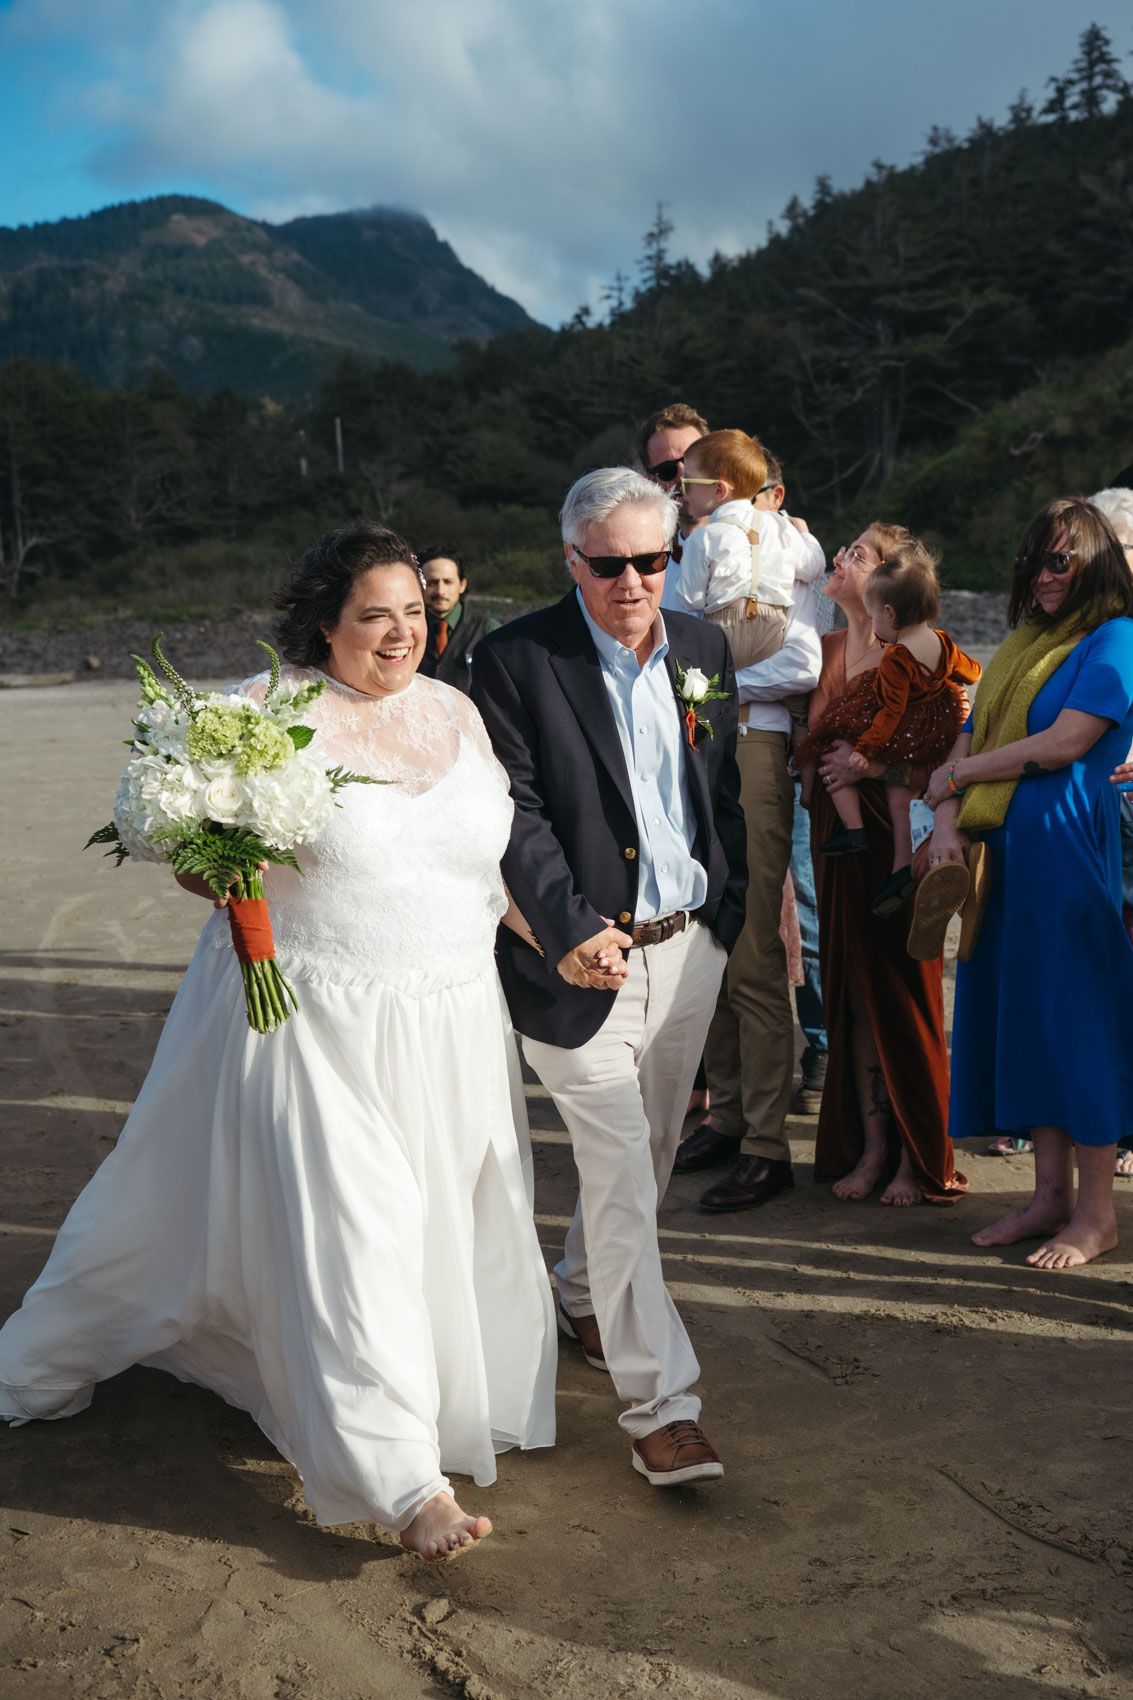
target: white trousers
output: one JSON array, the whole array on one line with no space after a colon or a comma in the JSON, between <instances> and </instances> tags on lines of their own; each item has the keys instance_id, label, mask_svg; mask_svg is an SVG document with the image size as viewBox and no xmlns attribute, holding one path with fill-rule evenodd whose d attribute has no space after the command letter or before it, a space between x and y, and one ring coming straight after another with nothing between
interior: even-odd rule
<instances>
[{"instance_id":1,"label":"white trousers","mask_svg":"<svg viewBox=\"0 0 1133 1700\"><path fill-rule=\"evenodd\" d=\"M657 1209L667 1187L689 1097L718 994L727 953L705 924L696 921L666 942L631 950L628 975L602 1028L586 1044L571 1050L524 1038L523 1052L552 1098L571 1135L581 1192L555 1275L560 1301L568 1314L597 1316L607 1365L620 1398L630 1402L619 1423L636 1439L674 1421L699 1417L700 1399L687 1391L699 1376L699 1365L663 1278L657 1232Z\"/></svg>"}]
</instances>

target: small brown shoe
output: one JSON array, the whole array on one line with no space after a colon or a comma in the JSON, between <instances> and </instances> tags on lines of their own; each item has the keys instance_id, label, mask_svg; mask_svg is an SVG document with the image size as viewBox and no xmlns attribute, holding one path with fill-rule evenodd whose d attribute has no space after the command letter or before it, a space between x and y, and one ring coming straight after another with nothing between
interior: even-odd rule
<instances>
[{"instance_id":1,"label":"small brown shoe","mask_svg":"<svg viewBox=\"0 0 1133 1700\"><path fill-rule=\"evenodd\" d=\"M732 1136L725 1136L709 1123L704 1121L678 1147L673 1166L674 1173L685 1174L713 1167L721 1166L734 1160L739 1150L739 1140Z\"/></svg>"},{"instance_id":2,"label":"small brown shoe","mask_svg":"<svg viewBox=\"0 0 1133 1700\"><path fill-rule=\"evenodd\" d=\"M580 1345L585 1360L591 1367L609 1373L604 1354L599 1325L594 1315L571 1315L559 1304L557 1314L559 1331Z\"/></svg>"},{"instance_id":3,"label":"small brown shoe","mask_svg":"<svg viewBox=\"0 0 1133 1700\"><path fill-rule=\"evenodd\" d=\"M969 878L969 890L960 913L961 925L956 958L961 962L970 961L974 953L991 889L991 860L989 848L982 840L973 840L969 846L967 859Z\"/></svg>"},{"instance_id":4,"label":"small brown shoe","mask_svg":"<svg viewBox=\"0 0 1133 1700\"><path fill-rule=\"evenodd\" d=\"M737 1211L760 1205L794 1186L792 1164L786 1160L774 1160L740 1153L727 1173L701 1196L699 1204L702 1209L713 1212Z\"/></svg>"},{"instance_id":5,"label":"small brown shoe","mask_svg":"<svg viewBox=\"0 0 1133 1700\"><path fill-rule=\"evenodd\" d=\"M962 862L938 863L930 869L916 888L907 945L908 954L918 961L931 961L942 955L948 926L953 916L960 911L969 892L969 871Z\"/></svg>"},{"instance_id":6,"label":"small brown shoe","mask_svg":"<svg viewBox=\"0 0 1133 1700\"><path fill-rule=\"evenodd\" d=\"M669 1424L632 1443L632 1467L647 1478L651 1485L663 1487L699 1480L720 1478L724 1474L722 1463L697 1423L690 1420L681 1420Z\"/></svg>"}]
</instances>

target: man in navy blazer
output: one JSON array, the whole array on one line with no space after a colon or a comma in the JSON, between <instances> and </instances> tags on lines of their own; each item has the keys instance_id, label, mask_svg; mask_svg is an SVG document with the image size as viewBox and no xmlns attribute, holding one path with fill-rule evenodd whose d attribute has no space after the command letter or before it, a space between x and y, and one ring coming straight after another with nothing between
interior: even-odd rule
<instances>
[{"instance_id":1,"label":"man in navy blazer","mask_svg":"<svg viewBox=\"0 0 1133 1700\"><path fill-rule=\"evenodd\" d=\"M501 927L498 951L501 979L526 1058L549 1091L571 1133L581 1194L556 1273L560 1325L594 1366L608 1370L628 1407L620 1421L633 1440L632 1465L656 1486L722 1475L722 1464L699 1426L700 1400L689 1391L700 1370L662 1276L656 1221L727 955L744 922L746 843L735 754L737 711L734 676L726 639L712 624L658 609L678 511L670 494L626 467L590 472L572 487L561 510L564 556L574 584L560 603L513 621L481 641L473 658L472 695L510 779L516 813L503 876L528 936Z\"/></svg>"}]
</instances>

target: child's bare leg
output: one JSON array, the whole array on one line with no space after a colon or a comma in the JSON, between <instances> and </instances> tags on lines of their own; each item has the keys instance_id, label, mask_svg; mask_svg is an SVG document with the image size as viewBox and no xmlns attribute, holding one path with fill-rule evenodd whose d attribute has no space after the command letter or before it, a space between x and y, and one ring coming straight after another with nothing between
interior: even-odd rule
<instances>
[{"instance_id":1,"label":"child's bare leg","mask_svg":"<svg viewBox=\"0 0 1133 1700\"><path fill-rule=\"evenodd\" d=\"M885 784L885 791L888 809L891 821L894 847L892 871L896 872L909 866L912 860L912 848L909 815L909 806L917 794L910 788L894 784Z\"/></svg>"},{"instance_id":2,"label":"child's bare leg","mask_svg":"<svg viewBox=\"0 0 1133 1700\"><path fill-rule=\"evenodd\" d=\"M863 826L862 808L857 785L851 785L832 791L830 799L843 825L852 830L860 830Z\"/></svg>"}]
</instances>

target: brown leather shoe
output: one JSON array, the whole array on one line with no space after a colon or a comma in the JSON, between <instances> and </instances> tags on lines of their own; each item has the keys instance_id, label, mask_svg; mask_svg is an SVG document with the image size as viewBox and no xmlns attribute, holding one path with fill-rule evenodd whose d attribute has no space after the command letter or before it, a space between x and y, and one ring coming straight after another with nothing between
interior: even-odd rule
<instances>
[{"instance_id":1,"label":"brown leather shoe","mask_svg":"<svg viewBox=\"0 0 1133 1700\"><path fill-rule=\"evenodd\" d=\"M704 1122L693 1131L678 1147L673 1167L675 1174L685 1174L733 1162L739 1149L739 1139L723 1135L708 1122Z\"/></svg>"},{"instance_id":2,"label":"brown leather shoe","mask_svg":"<svg viewBox=\"0 0 1133 1700\"><path fill-rule=\"evenodd\" d=\"M672 1486L696 1480L721 1478L724 1472L721 1461L697 1423L690 1420L682 1420L671 1423L632 1443L632 1468L644 1475L653 1486Z\"/></svg>"},{"instance_id":3,"label":"brown leather shoe","mask_svg":"<svg viewBox=\"0 0 1133 1700\"><path fill-rule=\"evenodd\" d=\"M585 1361L594 1368L609 1373L604 1354L599 1326L595 1315L570 1315L559 1304L557 1313L559 1330L580 1345Z\"/></svg>"},{"instance_id":4,"label":"brown leather shoe","mask_svg":"<svg viewBox=\"0 0 1133 1700\"><path fill-rule=\"evenodd\" d=\"M773 1160L741 1153L727 1173L700 1197L699 1206L706 1211L719 1212L737 1211L760 1205L794 1186L792 1164L786 1160Z\"/></svg>"}]
</instances>

